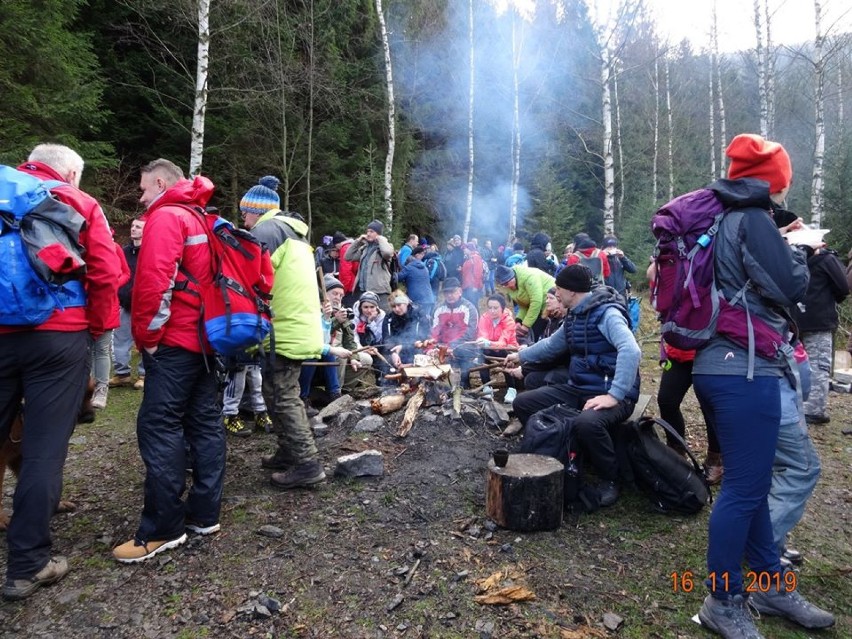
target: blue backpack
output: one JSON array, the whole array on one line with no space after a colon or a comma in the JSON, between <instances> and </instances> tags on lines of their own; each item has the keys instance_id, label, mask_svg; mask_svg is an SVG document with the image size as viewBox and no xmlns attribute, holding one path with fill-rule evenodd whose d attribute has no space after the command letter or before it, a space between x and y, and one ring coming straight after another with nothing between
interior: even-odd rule
<instances>
[{"instance_id":1,"label":"blue backpack","mask_svg":"<svg viewBox=\"0 0 852 639\"><path fill-rule=\"evenodd\" d=\"M36 326L47 320L55 311L71 307L85 306L86 298L82 280L86 272L86 265L82 257L84 249L79 245L79 234L85 226L85 219L71 207L51 197L48 189L61 182L45 182L35 177L7 166L0 165L0 296L0 325L15 326Z\"/></svg>"}]
</instances>

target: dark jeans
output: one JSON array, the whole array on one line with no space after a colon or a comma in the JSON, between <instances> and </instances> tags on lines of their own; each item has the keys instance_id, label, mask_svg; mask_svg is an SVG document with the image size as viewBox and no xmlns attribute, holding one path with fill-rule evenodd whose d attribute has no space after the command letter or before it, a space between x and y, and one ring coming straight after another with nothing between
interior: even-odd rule
<instances>
[{"instance_id":1,"label":"dark jeans","mask_svg":"<svg viewBox=\"0 0 852 639\"><path fill-rule=\"evenodd\" d=\"M143 358L146 375L143 399L137 416L137 434L140 453L146 467L143 513L135 538L140 542L171 540L184 533L186 518L204 526L209 526L219 522L224 479L226 452L225 433L213 358L177 347L161 346L153 355L143 351ZM186 485L187 451L192 459L192 483L185 505L182 499Z\"/></svg>"},{"instance_id":2,"label":"dark jeans","mask_svg":"<svg viewBox=\"0 0 852 639\"><path fill-rule=\"evenodd\" d=\"M74 430L89 373L92 340L88 331L71 332L49 331L24 331L0 335L0 442L8 437L11 424L21 407L21 400L25 400L25 427L21 446L22 462L13 500L14 513L6 535L8 552L7 579L30 579L48 563L51 552L50 520L56 510L62 492L63 472L69 440Z\"/></svg>"},{"instance_id":3,"label":"dark jeans","mask_svg":"<svg viewBox=\"0 0 852 639\"><path fill-rule=\"evenodd\" d=\"M685 438L685 422L680 406L687 392L693 383L692 370L694 362L680 362L669 359L671 366L663 372L660 382L657 400L660 412L660 417L671 425L681 436ZM718 453L720 449L711 417L701 404L702 412L706 427L706 433L708 445L707 453ZM666 436L668 445L674 448L680 447L672 436L667 433Z\"/></svg>"},{"instance_id":4,"label":"dark jeans","mask_svg":"<svg viewBox=\"0 0 852 639\"><path fill-rule=\"evenodd\" d=\"M774 540L768 501L781 417L779 377L756 377L750 382L743 377L727 375L693 375L693 381L696 393L709 412L715 426L725 467L724 479L709 519L707 561L708 571L716 574L714 596L721 598L743 593L742 564L744 558L751 571L774 573L781 570L778 548Z\"/></svg>"},{"instance_id":5,"label":"dark jeans","mask_svg":"<svg viewBox=\"0 0 852 639\"><path fill-rule=\"evenodd\" d=\"M632 412L636 402L629 400L621 400L614 408L599 410L582 410L583 406L590 396L580 395L568 384L557 384L519 393L513 403L513 410L524 426L534 413L556 404L564 404L582 411L575 419L575 430L584 460L588 460L596 469L600 477L605 480L616 481L620 472L612 438L611 430L626 420Z\"/></svg>"},{"instance_id":6,"label":"dark jeans","mask_svg":"<svg viewBox=\"0 0 852 639\"><path fill-rule=\"evenodd\" d=\"M339 366L326 366L320 367L308 365L302 365L299 379L300 389L300 397L305 398L309 397L313 380L318 368L321 368L325 377L325 383L326 391L331 395L336 395L341 393L341 383L339 377ZM328 354L317 360L310 360L319 362L334 363L338 361L334 355Z\"/></svg>"}]
</instances>

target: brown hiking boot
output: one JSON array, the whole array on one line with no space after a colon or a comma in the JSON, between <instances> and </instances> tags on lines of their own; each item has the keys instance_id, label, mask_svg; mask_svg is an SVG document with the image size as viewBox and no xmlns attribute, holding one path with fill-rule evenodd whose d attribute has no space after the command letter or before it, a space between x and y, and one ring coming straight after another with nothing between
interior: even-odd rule
<instances>
[{"instance_id":1,"label":"brown hiking boot","mask_svg":"<svg viewBox=\"0 0 852 639\"><path fill-rule=\"evenodd\" d=\"M42 569L32 577L28 579L7 579L3 588L2 593L3 598L9 600L21 600L26 598L33 594L38 588L52 584L63 578L69 570L68 562L64 557L59 556L52 557Z\"/></svg>"},{"instance_id":2,"label":"brown hiking boot","mask_svg":"<svg viewBox=\"0 0 852 639\"><path fill-rule=\"evenodd\" d=\"M115 375L109 379L108 384L109 387L126 387L133 386L134 383L130 374L126 375Z\"/></svg>"},{"instance_id":3,"label":"brown hiking boot","mask_svg":"<svg viewBox=\"0 0 852 639\"><path fill-rule=\"evenodd\" d=\"M274 487L281 489L306 488L322 482L326 477L322 464L317 459L297 465L288 471L279 473L273 473L271 477L271 482Z\"/></svg>"},{"instance_id":4,"label":"brown hiking boot","mask_svg":"<svg viewBox=\"0 0 852 639\"><path fill-rule=\"evenodd\" d=\"M261 466L266 469L287 471L292 468L293 465L291 461L283 455L279 454L280 449L275 452L276 453L262 456L261 461Z\"/></svg>"},{"instance_id":5,"label":"brown hiking boot","mask_svg":"<svg viewBox=\"0 0 852 639\"><path fill-rule=\"evenodd\" d=\"M717 452L708 452L704 462L705 479L709 485L716 485L720 483L722 479L724 471L721 454Z\"/></svg>"}]
</instances>

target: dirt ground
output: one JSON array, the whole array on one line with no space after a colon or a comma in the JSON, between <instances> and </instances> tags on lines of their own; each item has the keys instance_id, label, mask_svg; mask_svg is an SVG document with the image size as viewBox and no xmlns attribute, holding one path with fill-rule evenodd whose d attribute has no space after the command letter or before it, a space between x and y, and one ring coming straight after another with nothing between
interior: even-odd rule
<instances>
[{"instance_id":1,"label":"dirt ground","mask_svg":"<svg viewBox=\"0 0 852 639\"><path fill-rule=\"evenodd\" d=\"M73 570L61 583L41 591L24 603L0 605L0 637L312 637L316 638L443 637L511 638L656 637L710 637L690 620L701 603L707 511L690 518L654 514L641 494L628 490L614 507L589 515L568 518L557 531L525 534L496 528L485 516L485 476L491 451L506 444L484 419L455 420L424 410L406 439L395 437L401 411L390 417L383 429L373 433L353 433L354 420L333 428L317 442L330 479L315 490L281 492L272 487L258 459L275 446L273 436L258 432L246 439L230 439L221 533L208 538L192 537L186 545L137 566L121 566L111 559L110 548L132 536L139 519L144 471L136 446L134 421L140 395L131 389L113 389L108 406L93 424L80 426L74 436L66 470L65 497L76 502L77 512L59 515L53 521L55 553L68 556ZM823 460L823 477L792 542L807 558L799 574L804 594L838 614L838 626L824 633L807 633L779 620L763 619L758 623L767 637L852 637L852 437L840 433L852 425L852 395L831 394L831 424L811 429ZM377 479L338 479L331 476L338 455L374 448L384 453L385 475ZM494 574L495 587L516 586L535 597L523 603L490 606L474 600ZM652 335L644 341L643 393L655 394L658 376ZM702 425L696 403L690 393L687 409L692 444L703 454ZM13 482L9 480L3 504L10 508ZM686 593L682 587L691 572L696 586Z\"/></svg>"}]
</instances>

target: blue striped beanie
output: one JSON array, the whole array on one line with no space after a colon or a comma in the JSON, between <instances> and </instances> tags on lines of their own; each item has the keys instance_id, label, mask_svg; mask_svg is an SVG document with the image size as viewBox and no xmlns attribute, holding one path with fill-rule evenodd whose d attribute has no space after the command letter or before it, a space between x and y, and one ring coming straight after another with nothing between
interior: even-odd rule
<instances>
[{"instance_id":1,"label":"blue striped beanie","mask_svg":"<svg viewBox=\"0 0 852 639\"><path fill-rule=\"evenodd\" d=\"M247 214L262 215L272 210L280 208L280 199L276 191L280 182L279 179L273 176L265 176L259 179L259 183L248 190L241 200L239 206L242 213Z\"/></svg>"}]
</instances>

